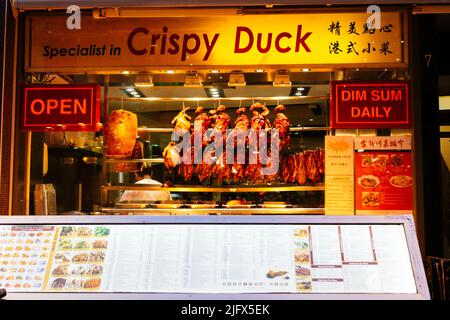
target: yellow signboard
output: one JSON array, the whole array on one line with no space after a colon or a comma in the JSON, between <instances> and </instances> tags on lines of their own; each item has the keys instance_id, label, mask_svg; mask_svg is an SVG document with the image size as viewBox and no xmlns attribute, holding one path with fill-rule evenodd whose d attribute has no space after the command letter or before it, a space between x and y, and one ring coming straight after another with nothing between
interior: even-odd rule
<instances>
[{"instance_id":1,"label":"yellow signboard","mask_svg":"<svg viewBox=\"0 0 450 320\"><path fill-rule=\"evenodd\" d=\"M122 67L139 70L147 68L170 67L206 69L210 67L229 66L285 66L289 65L308 66L334 66L338 64L364 64L384 66L406 64L406 48L402 12L386 12L381 14L381 29L369 29L366 24L368 13L345 13L255 15L173 18L95 19L89 16L81 16L81 30L69 30L66 26L67 16L32 16L27 19L27 71L44 71L76 69L116 69Z\"/></svg>"}]
</instances>

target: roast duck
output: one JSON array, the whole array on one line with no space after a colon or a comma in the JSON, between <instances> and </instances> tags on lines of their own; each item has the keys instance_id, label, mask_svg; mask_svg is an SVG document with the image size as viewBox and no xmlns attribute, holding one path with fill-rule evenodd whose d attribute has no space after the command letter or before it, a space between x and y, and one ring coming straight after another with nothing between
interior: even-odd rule
<instances>
[{"instance_id":1,"label":"roast duck","mask_svg":"<svg viewBox=\"0 0 450 320\"><path fill-rule=\"evenodd\" d=\"M278 130L279 138L280 142L279 145L279 149L280 151L291 145L290 144L291 139L290 136L290 129L291 123L287 116L283 113L286 109L287 108L283 105L278 105L274 110L276 117L273 124L274 128Z\"/></svg>"},{"instance_id":2,"label":"roast duck","mask_svg":"<svg viewBox=\"0 0 450 320\"><path fill-rule=\"evenodd\" d=\"M193 130L190 122L191 118L185 113L189 108L184 108L173 120L174 129L191 130L191 141L194 141L194 133L201 134L202 140L202 163L198 164L194 163L194 143L191 149L191 163L182 163L182 155L176 146L176 142L170 142L164 150L163 155L166 168L171 172L177 167L177 174L186 182L191 182L193 177L197 177L200 183L209 183L214 180L216 184L229 183L238 184L244 182L250 182L256 184L278 182L303 185L308 184L316 184L322 182L324 178L324 150L319 148L295 153L287 153L291 140L289 133L291 122L285 114L286 109L284 105L279 105L274 109L275 117L273 128L277 129L280 138L279 151L280 168L269 175L262 173L262 168L269 168L274 165L271 161L270 148L266 145L259 146L257 150L247 147L251 143L257 143L258 136L262 131L272 127L268 118L269 110L265 105L257 103L250 106L252 116L250 120L246 114L246 108L242 107L236 110L237 117L233 125L233 134L228 137L226 135L230 125L230 118L226 112L226 107L221 105L216 109L209 110L209 116L202 106L195 109L195 116ZM226 144L224 144L222 152L218 153L213 149L206 151L205 147L213 141L215 136L207 138L205 134L209 128L216 134L221 133L225 141L233 138L232 144L235 149L234 156L234 162L230 165L226 160ZM246 147L245 164L238 163L238 157L236 147L243 142ZM267 152L269 161L265 164L261 163L259 155L262 151ZM245 133L250 128L256 132L255 136L239 135L239 132ZM255 152L256 163L249 163L249 152ZM267 135L267 145L270 141L271 136Z\"/></svg>"},{"instance_id":3,"label":"roast duck","mask_svg":"<svg viewBox=\"0 0 450 320\"><path fill-rule=\"evenodd\" d=\"M194 138L195 136L200 137L202 145L202 147L204 147L208 144L207 140L205 136L206 131L210 128L210 122L211 122L210 118L205 111L203 107L199 106L195 111L194 129L193 130L191 137L191 144L194 145Z\"/></svg>"},{"instance_id":4,"label":"roast duck","mask_svg":"<svg viewBox=\"0 0 450 320\"><path fill-rule=\"evenodd\" d=\"M174 128L174 130L189 131L191 127L191 121L190 123L191 118L190 116L186 114L186 111L190 109L189 107L183 107L179 114L176 115L172 121L172 124Z\"/></svg>"},{"instance_id":5,"label":"roast duck","mask_svg":"<svg viewBox=\"0 0 450 320\"><path fill-rule=\"evenodd\" d=\"M165 167L166 167L170 173L179 163L182 163L182 154L180 154L181 150L179 150L175 141L171 141L165 148L162 153L164 160ZM184 132L189 132L191 127L191 117L185 113L188 109L189 111L189 107L183 107L181 111L176 115L172 121L173 128L182 136ZM185 171L183 168L181 171Z\"/></svg>"},{"instance_id":6,"label":"roast duck","mask_svg":"<svg viewBox=\"0 0 450 320\"><path fill-rule=\"evenodd\" d=\"M234 123L233 135L232 135L226 139L233 139L233 147L235 148L239 146L246 146L248 139L246 133L250 126L250 121L246 115L245 116L246 109L245 107L241 107L236 110L237 117ZM244 150L244 159L243 163L238 163L241 162L237 155L238 150L235 155L233 164L231 166L231 175L233 183L240 183L244 179L245 167L245 148Z\"/></svg>"}]
</instances>

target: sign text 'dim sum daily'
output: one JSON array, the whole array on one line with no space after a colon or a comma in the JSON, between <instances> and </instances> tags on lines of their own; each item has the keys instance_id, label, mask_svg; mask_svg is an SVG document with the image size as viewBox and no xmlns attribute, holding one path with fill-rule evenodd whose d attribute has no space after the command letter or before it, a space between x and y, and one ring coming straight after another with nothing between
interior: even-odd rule
<instances>
[{"instance_id":1,"label":"sign text 'dim sum daily'","mask_svg":"<svg viewBox=\"0 0 450 320\"><path fill-rule=\"evenodd\" d=\"M367 82L333 81L331 85L331 106L330 111L332 128L409 128L410 122L409 83L405 81Z\"/></svg>"}]
</instances>

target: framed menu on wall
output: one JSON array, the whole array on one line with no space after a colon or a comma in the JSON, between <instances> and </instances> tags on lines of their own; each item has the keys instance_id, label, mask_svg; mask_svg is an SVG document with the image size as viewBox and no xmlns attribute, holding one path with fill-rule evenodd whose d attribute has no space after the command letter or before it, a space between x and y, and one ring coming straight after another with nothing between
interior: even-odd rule
<instances>
[{"instance_id":1,"label":"framed menu on wall","mask_svg":"<svg viewBox=\"0 0 450 320\"><path fill-rule=\"evenodd\" d=\"M411 145L411 141L410 137L360 137L355 140L355 202L356 214L399 214L412 213L413 207L413 185Z\"/></svg>"}]
</instances>

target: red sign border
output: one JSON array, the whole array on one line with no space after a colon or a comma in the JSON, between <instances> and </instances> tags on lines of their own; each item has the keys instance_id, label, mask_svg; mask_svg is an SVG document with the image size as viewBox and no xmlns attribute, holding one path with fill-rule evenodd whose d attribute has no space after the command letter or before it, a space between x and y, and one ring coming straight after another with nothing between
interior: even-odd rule
<instances>
[{"instance_id":1,"label":"red sign border","mask_svg":"<svg viewBox=\"0 0 450 320\"><path fill-rule=\"evenodd\" d=\"M335 129L370 129L385 128L400 129L411 128L411 115L410 108L411 104L410 87L410 81L359 81L353 80L349 81L332 80L330 84L331 85L330 106L330 128ZM361 122L338 121L338 102L336 98L337 91L337 87L346 86L344 85L374 87L385 86L401 86L405 88L406 94L406 99L405 103L406 111L406 116L404 121L383 121Z\"/></svg>"},{"instance_id":2,"label":"red sign border","mask_svg":"<svg viewBox=\"0 0 450 320\"><path fill-rule=\"evenodd\" d=\"M39 84L35 85L22 85L22 100L21 117L22 121L20 123L22 130L39 132L50 131L97 131L100 120L100 104L101 88L99 84L66 84L46 85ZM34 90L49 91L81 90L84 89L90 91L92 103L90 118L90 123L81 125L82 124L47 123L49 124L26 124L26 117L27 93Z\"/></svg>"}]
</instances>

